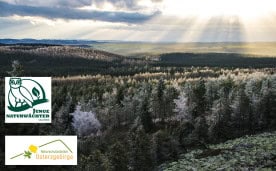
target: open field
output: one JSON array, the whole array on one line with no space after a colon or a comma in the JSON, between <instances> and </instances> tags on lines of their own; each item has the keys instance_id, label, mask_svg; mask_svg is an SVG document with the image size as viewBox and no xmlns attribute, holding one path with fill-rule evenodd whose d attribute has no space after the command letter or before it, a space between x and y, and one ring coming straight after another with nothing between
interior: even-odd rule
<instances>
[{"instance_id":1,"label":"open field","mask_svg":"<svg viewBox=\"0 0 276 171\"><path fill-rule=\"evenodd\" d=\"M251 54L259 56L271 56L276 57L276 42L266 43L150 43L128 42L117 42L115 43L103 43L91 44L92 47L97 49L106 51L122 55L129 56L146 56L157 55L165 53L183 52L186 53L234 53L247 54Z\"/></svg>"}]
</instances>

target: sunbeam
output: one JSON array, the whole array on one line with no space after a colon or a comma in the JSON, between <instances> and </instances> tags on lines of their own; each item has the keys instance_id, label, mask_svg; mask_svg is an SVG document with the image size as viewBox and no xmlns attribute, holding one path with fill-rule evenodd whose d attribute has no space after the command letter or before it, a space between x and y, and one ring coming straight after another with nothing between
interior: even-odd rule
<instances>
[{"instance_id":1,"label":"sunbeam","mask_svg":"<svg viewBox=\"0 0 276 171\"><path fill-rule=\"evenodd\" d=\"M164 0L164 13L166 14L179 16L184 17L190 16L192 15L208 17L219 16L223 15L224 16L237 16L241 18L253 19L257 16L261 16L275 11L276 2L272 0L262 0L264 1L256 0L203 0L205 1L199 0Z\"/></svg>"},{"instance_id":2,"label":"sunbeam","mask_svg":"<svg viewBox=\"0 0 276 171\"><path fill-rule=\"evenodd\" d=\"M37 5L34 9L31 4L26 3L20 4L9 4L7 0L7 3L2 2L3 9L0 13L1 32L0 35L3 38L35 38L39 39L46 38L82 39L105 40L141 41L158 42L244 42L248 41L252 42L261 41L276 41L276 0L169 0L139 0L131 6L123 3L116 3L112 1L101 2L94 4L88 4L65 7L76 11L74 17L63 16L64 13L55 10L63 10L66 8L53 8L42 2L41 10L44 10L43 16L39 11L41 6ZM90 16L92 19L85 19L89 13L95 11L100 11L97 16Z\"/></svg>"}]
</instances>

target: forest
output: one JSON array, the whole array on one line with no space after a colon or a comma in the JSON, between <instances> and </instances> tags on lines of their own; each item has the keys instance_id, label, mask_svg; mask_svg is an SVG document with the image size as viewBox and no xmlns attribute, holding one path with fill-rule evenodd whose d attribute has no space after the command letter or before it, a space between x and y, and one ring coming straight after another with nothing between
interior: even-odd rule
<instances>
[{"instance_id":1,"label":"forest","mask_svg":"<svg viewBox=\"0 0 276 171\"><path fill-rule=\"evenodd\" d=\"M163 170L254 170L263 169L272 170L276 169L276 146L275 142L276 120L276 58L270 57L243 56L238 54L216 53L204 53L200 54L186 53L178 53L162 54L156 58L136 58L128 57L90 48L66 46L36 45L8 45L0 46L0 106L1 120L4 121L4 76L52 76L52 124L6 124L0 122L1 135L77 135L78 139L78 166L4 166L4 136L0 140L0 165L7 170L15 170L19 168L23 170L89 170L118 171L131 170L136 171Z\"/></svg>"}]
</instances>

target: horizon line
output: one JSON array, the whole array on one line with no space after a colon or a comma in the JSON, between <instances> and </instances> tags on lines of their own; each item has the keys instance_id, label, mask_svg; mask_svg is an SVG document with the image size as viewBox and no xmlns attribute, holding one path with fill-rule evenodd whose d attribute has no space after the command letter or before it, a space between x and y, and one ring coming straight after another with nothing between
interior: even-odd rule
<instances>
[{"instance_id":1,"label":"horizon line","mask_svg":"<svg viewBox=\"0 0 276 171\"><path fill-rule=\"evenodd\" d=\"M275 41L191 41L187 42L175 41L142 41L120 40L109 40L91 39L73 39L67 38L69 39L63 38L62 39L50 38L37 39L35 38L0 38L0 40L22 40L20 41L28 40L43 41L47 40L56 41L91 41L103 43L107 42L108 43L112 42L117 43L149 43L156 44L154 43L167 44L177 44L194 43L276 43L276 39Z\"/></svg>"}]
</instances>

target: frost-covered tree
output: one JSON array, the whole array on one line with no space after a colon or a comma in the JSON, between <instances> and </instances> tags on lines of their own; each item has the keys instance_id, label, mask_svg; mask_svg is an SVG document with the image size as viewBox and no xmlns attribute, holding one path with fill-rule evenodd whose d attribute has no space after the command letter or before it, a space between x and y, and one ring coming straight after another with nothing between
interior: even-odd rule
<instances>
[{"instance_id":1,"label":"frost-covered tree","mask_svg":"<svg viewBox=\"0 0 276 171\"><path fill-rule=\"evenodd\" d=\"M165 119L172 119L172 117L173 117L175 113L174 108L175 110L175 106L174 99L176 99L178 97L178 93L176 89L174 87L170 86L169 87L165 89L164 94L164 107L166 115L167 118Z\"/></svg>"},{"instance_id":2,"label":"frost-covered tree","mask_svg":"<svg viewBox=\"0 0 276 171\"><path fill-rule=\"evenodd\" d=\"M192 117L188 111L187 101L188 99L185 92L183 91L181 91L180 94L177 99L174 100L175 105L176 105L175 107L176 117L177 120L186 120L190 121L192 118Z\"/></svg>"},{"instance_id":3,"label":"frost-covered tree","mask_svg":"<svg viewBox=\"0 0 276 171\"><path fill-rule=\"evenodd\" d=\"M105 92L103 95L103 99L102 108L98 108L98 118L101 122L103 129L105 129L109 127L114 127L117 116L117 111L114 109L117 107L116 102L116 91L114 88L112 92Z\"/></svg>"},{"instance_id":4,"label":"frost-covered tree","mask_svg":"<svg viewBox=\"0 0 276 171\"><path fill-rule=\"evenodd\" d=\"M123 107L122 110L123 116L125 117L124 120L126 123L127 124L133 122L137 116L138 110L139 112L140 96L139 98L137 94L133 95L135 96L125 96L125 97L122 102Z\"/></svg>"},{"instance_id":5,"label":"frost-covered tree","mask_svg":"<svg viewBox=\"0 0 276 171\"><path fill-rule=\"evenodd\" d=\"M226 139L231 138L231 130L232 132L231 125L231 115L232 111L230 103L231 90L228 86L224 85L219 91L219 94L220 98L214 102L214 104L212 110L212 114L214 117L214 119L212 123L211 124L211 131L210 133L212 137L216 139L216 138L221 139Z\"/></svg>"},{"instance_id":6,"label":"frost-covered tree","mask_svg":"<svg viewBox=\"0 0 276 171\"><path fill-rule=\"evenodd\" d=\"M53 117L53 124L55 128L53 131L54 134L66 134L64 135L71 134L73 132L72 128L70 124L71 117L70 116L70 111L72 104L72 97L69 95L67 95L63 103L63 104L58 110Z\"/></svg>"},{"instance_id":7,"label":"frost-covered tree","mask_svg":"<svg viewBox=\"0 0 276 171\"><path fill-rule=\"evenodd\" d=\"M260 91L261 95L260 108L261 113L260 120L262 121L261 125L266 128L275 128L276 126L276 76L272 76L262 82L261 90Z\"/></svg>"},{"instance_id":8,"label":"frost-covered tree","mask_svg":"<svg viewBox=\"0 0 276 171\"><path fill-rule=\"evenodd\" d=\"M235 92L235 96L231 105L232 111L233 125L235 129L235 135L239 136L245 134L246 132L246 124L245 124L248 119L247 119L249 111L249 100L244 91L244 90L243 86L239 86L237 91Z\"/></svg>"},{"instance_id":9,"label":"frost-covered tree","mask_svg":"<svg viewBox=\"0 0 276 171\"><path fill-rule=\"evenodd\" d=\"M195 105L192 111L193 116L193 120L194 119L199 116L204 114L206 111L207 104L205 94L206 93L205 82L204 80L200 80L200 81L195 83L193 87L193 96L191 98Z\"/></svg>"},{"instance_id":10,"label":"frost-covered tree","mask_svg":"<svg viewBox=\"0 0 276 171\"><path fill-rule=\"evenodd\" d=\"M219 82L216 80L211 80L207 81L205 85L206 85L206 94L207 106L208 110L212 108L213 103L217 98L218 100L218 98Z\"/></svg>"},{"instance_id":11,"label":"frost-covered tree","mask_svg":"<svg viewBox=\"0 0 276 171\"><path fill-rule=\"evenodd\" d=\"M206 113L207 105L205 93L206 93L205 82L204 80L200 80L200 81L191 82L186 84L184 89L186 94L187 100L187 106L188 106L187 110L192 117L192 120L196 119L198 117L205 114Z\"/></svg>"},{"instance_id":12,"label":"frost-covered tree","mask_svg":"<svg viewBox=\"0 0 276 171\"><path fill-rule=\"evenodd\" d=\"M193 118L193 114L192 116L193 110L194 110L196 106L196 102L193 100L194 96L193 91L193 85L191 83L187 83L184 87L185 96L187 97L186 105L187 107L186 111L188 115L189 115L192 120Z\"/></svg>"},{"instance_id":13,"label":"frost-covered tree","mask_svg":"<svg viewBox=\"0 0 276 171\"><path fill-rule=\"evenodd\" d=\"M8 71L8 74L12 77L17 77L22 76L24 72L23 67L19 61L20 60L16 60L12 61L12 69L13 67L12 71Z\"/></svg>"},{"instance_id":14,"label":"frost-covered tree","mask_svg":"<svg viewBox=\"0 0 276 171\"><path fill-rule=\"evenodd\" d=\"M161 119L163 121L165 120L166 116L164 96L165 84L163 79L160 79L157 84L154 88L152 92L151 98L150 101L150 110L153 114L154 119Z\"/></svg>"},{"instance_id":15,"label":"frost-covered tree","mask_svg":"<svg viewBox=\"0 0 276 171\"><path fill-rule=\"evenodd\" d=\"M76 132L78 136L82 137L87 136L94 135L100 132L101 125L100 123L93 112L85 112L81 111L81 106L79 105L77 105L76 109L71 115L73 116L73 120L72 125Z\"/></svg>"},{"instance_id":16,"label":"frost-covered tree","mask_svg":"<svg viewBox=\"0 0 276 171\"><path fill-rule=\"evenodd\" d=\"M269 121L268 122L268 117L270 113L271 107L270 108L269 103L271 100L270 98L272 93L271 92L269 88L269 80L266 80L262 81L262 83L260 92L261 96L261 100L260 104L261 104L260 110L262 114L261 117L261 121L263 122L264 126L268 126L267 125Z\"/></svg>"},{"instance_id":17,"label":"frost-covered tree","mask_svg":"<svg viewBox=\"0 0 276 171\"><path fill-rule=\"evenodd\" d=\"M256 78L252 78L246 82L245 89L245 93L247 96L249 101L248 110L246 126L250 132L250 133L254 133L256 128L258 119L259 119L259 112L260 96L259 91L260 93L260 88L261 82Z\"/></svg>"}]
</instances>

